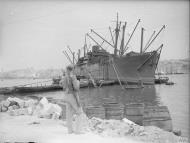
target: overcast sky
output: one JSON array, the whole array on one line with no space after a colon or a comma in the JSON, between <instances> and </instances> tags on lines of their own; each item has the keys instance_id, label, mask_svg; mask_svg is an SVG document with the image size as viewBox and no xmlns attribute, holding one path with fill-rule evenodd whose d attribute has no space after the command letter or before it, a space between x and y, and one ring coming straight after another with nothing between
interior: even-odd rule
<instances>
[{"instance_id":1,"label":"overcast sky","mask_svg":"<svg viewBox=\"0 0 190 143\"><path fill-rule=\"evenodd\" d=\"M153 45L148 49L149 51L157 49L163 42L164 46L161 55L161 60L168 59L181 59L189 57L189 1L182 1L177 1L100 1L94 1L90 2L84 1L34 1L0 1L0 69L7 70L32 67L36 69L53 68L58 68L65 67L65 65L69 63L61 51L66 50L66 46L69 45L75 52L84 45L84 35L92 28L106 37L110 41L109 29L107 28L110 26L114 27L114 21L116 18L116 13L119 12L119 18L123 21L127 21L126 36L125 43L138 19L142 20L129 45L130 47L128 51L139 51L140 47L140 31L141 27L145 28L144 44L146 43L149 37L154 30L158 31L164 25L166 25L166 29L160 35ZM104 46L108 51L113 52L112 48L105 44ZM93 42L88 40L88 43L94 44Z\"/></svg>"}]
</instances>

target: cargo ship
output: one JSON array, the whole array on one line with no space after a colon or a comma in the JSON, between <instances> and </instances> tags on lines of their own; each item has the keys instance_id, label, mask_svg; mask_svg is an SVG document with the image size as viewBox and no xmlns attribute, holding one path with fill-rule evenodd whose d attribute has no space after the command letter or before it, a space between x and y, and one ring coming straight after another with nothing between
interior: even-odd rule
<instances>
[{"instance_id":1,"label":"cargo ship","mask_svg":"<svg viewBox=\"0 0 190 143\"><path fill-rule=\"evenodd\" d=\"M132 37L140 22L140 18L135 26L126 43L125 42L125 29L128 22L120 22L117 13L116 27L112 32L111 27L109 27L111 38L112 36L111 43L103 37L92 29L90 35L88 32L85 36L85 43L83 49L84 53L83 56L79 56L81 52L79 48L78 55L78 60L74 55L71 59L66 52L65 54L72 64L73 63L75 66L75 71L78 77L83 78L87 78L91 79L95 81L101 81L99 80L109 81L113 80L128 84L154 84L155 76L155 72L160 56L162 50L163 44L159 45L156 50L149 52L146 51L151 45L165 27L165 25L161 28L157 34L155 34L155 30L150 37L145 46L143 48L144 27L141 28L141 41L140 52L133 52L135 51L127 52L128 46ZM113 53L108 52L104 47L105 43L115 50ZM95 43L89 50L86 40L88 38ZM101 41L100 43L92 37L92 34L95 34ZM70 50L70 52L75 53Z\"/></svg>"}]
</instances>

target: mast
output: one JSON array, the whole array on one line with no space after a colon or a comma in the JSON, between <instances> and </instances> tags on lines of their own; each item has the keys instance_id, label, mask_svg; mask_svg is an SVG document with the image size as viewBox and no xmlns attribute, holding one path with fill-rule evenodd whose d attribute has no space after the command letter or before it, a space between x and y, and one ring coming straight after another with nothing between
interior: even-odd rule
<instances>
[{"instance_id":1,"label":"mast","mask_svg":"<svg viewBox=\"0 0 190 143\"><path fill-rule=\"evenodd\" d=\"M83 49L84 47L84 58L86 55L86 48L87 46L86 41L86 37L87 35L85 33L85 43Z\"/></svg>"},{"instance_id":2,"label":"mast","mask_svg":"<svg viewBox=\"0 0 190 143\"><path fill-rule=\"evenodd\" d=\"M124 48L124 53L127 51L128 47L127 46L129 43L138 25L140 21L140 19L139 19L134 29L133 30L133 31L128 40Z\"/></svg>"},{"instance_id":3,"label":"mast","mask_svg":"<svg viewBox=\"0 0 190 143\"><path fill-rule=\"evenodd\" d=\"M80 49L78 49L78 61L80 58Z\"/></svg>"},{"instance_id":4,"label":"mast","mask_svg":"<svg viewBox=\"0 0 190 143\"><path fill-rule=\"evenodd\" d=\"M143 40L144 32L144 28L142 26L141 31L141 42L140 53L142 53L143 45Z\"/></svg>"},{"instance_id":5,"label":"mast","mask_svg":"<svg viewBox=\"0 0 190 143\"><path fill-rule=\"evenodd\" d=\"M115 47L114 51L114 55L117 55L117 46L119 33L119 29L118 18L118 12L117 15L117 19L116 23L115 36L115 42L114 49Z\"/></svg>"},{"instance_id":6,"label":"mast","mask_svg":"<svg viewBox=\"0 0 190 143\"><path fill-rule=\"evenodd\" d=\"M127 22L126 24L126 21L122 28L122 38L120 48L120 55L123 55L124 49L124 42L125 30Z\"/></svg>"},{"instance_id":7,"label":"mast","mask_svg":"<svg viewBox=\"0 0 190 143\"><path fill-rule=\"evenodd\" d=\"M75 52L73 52L73 62L75 65Z\"/></svg>"}]
</instances>

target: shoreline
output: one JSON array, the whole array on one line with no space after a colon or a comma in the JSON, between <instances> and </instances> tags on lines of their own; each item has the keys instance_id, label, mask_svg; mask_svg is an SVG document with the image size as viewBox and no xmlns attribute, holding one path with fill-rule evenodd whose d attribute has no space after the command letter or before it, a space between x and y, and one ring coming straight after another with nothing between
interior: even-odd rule
<instances>
[{"instance_id":1,"label":"shoreline","mask_svg":"<svg viewBox=\"0 0 190 143\"><path fill-rule=\"evenodd\" d=\"M71 143L79 141L84 143L87 142L99 142L110 143L114 142L121 143L125 142L136 143L144 143L142 142L157 143L162 142L173 143L188 142L188 138L177 136L170 132L167 132L163 130L153 126L145 127L134 124L130 124L130 121L125 123L121 121L117 120L103 120L94 118L90 119L91 123L91 127L90 130L86 131L82 134L68 134L67 131L66 124L64 120L55 120L51 119L39 118L36 116L27 115L15 116L11 116L7 112L3 113L0 113L0 142L28 142L30 141L43 143L52 142L62 142L66 141Z\"/></svg>"}]
</instances>

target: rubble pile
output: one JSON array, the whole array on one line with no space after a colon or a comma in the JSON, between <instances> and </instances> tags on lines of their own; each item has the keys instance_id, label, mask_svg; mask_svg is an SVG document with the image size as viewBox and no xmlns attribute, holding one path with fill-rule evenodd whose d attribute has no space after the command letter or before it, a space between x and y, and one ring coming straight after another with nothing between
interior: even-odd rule
<instances>
[{"instance_id":1,"label":"rubble pile","mask_svg":"<svg viewBox=\"0 0 190 143\"><path fill-rule=\"evenodd\" d=\"M10 97L6 99L8 100L2 101L0 103L0 112L8 112L10 116L28 115L33 115L37 116L41 118L46 118L59 119L60 115L61 117L62 110L60 106L56 104L49 103L47 99L44 97L39 101L33 99L25 100L20 99L15 97L13 98Z\"/></svg>"},{"instance_id":2,"label":"rubble pile","mask_svg":"<svg viewBox=\"0 0 190 143\"><path fill-rule=\"evenodd\" d=\"M131 137L135 138L140 141L148 142L153 143L175 143L173 142L179 143L184 142L182 143L188 142L188 139L183 137L177 136L175 136L172 132L168 132L161 129L157 127L151 126L143 127L145 126L140 126L129 120L125 118L121 120L104 120L97 118L92 118L89 123L89 127L91 131L102 136L122 137Z\"/></svg>"}]
</instances>

